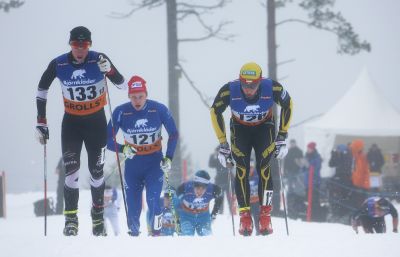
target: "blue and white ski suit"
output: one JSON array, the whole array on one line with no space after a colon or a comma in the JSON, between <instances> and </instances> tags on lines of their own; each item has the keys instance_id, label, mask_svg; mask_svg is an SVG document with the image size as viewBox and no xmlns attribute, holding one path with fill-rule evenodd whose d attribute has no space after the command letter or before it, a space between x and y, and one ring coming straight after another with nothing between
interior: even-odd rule
<instances>
[{"instance_id":1,"label":"blue and white ski suit","mask_svg":"<svg viewBox=\"0 0 400 257\"><path fill-rule=\"evenodd\" d=\"M196 231L199 236L206 236L212 234L211 225L211 215L215 215L217 214L221 205L223 199L220 187L212 183L208 184L205 193L200 197L196 197L194 190L194 181L191 181L184 183L178 188L177 193L179 201L177 209L179 216L181 233L179 235L188 236L193 236ZM210 215L209 204L212 199L215 199L215 204Z\"/></svg>"},{"instance_id":2,"label":"blue and white ski suit","mask_svg":"<svg viewBox=\"0 0 400 257\"><path fill-rule=\"evenodd\" d=\"M159 203L163 182L163 173L160 167L160 163L163 157L161 141L162 140L161 131L163 125L167 131L169 136L167 146L166 157L172 159L176 146L178 138L178 132L174 120L166 106L158 102L151 100L147 100L144 106L141 110L137 111L130 102L121 105L116 108L113 113L114 128L115 134L121 129L123 133L125 144L129 144L137 150L137 154L131 159L125 160L125 186L128 210L128 222L131 235L135 236L139 235L140 224L139 220L142 208L142 193L145 186L146 188L146 200L149 210L149 216L151 224L160 224L161 216L161 211ZM115 151L115 147L113 139L111 121L108 123L108 138L107 145L108 149ZM123 145L117 143L118 152L122 152ZM153 232L158 233L160 226L156 225Z\"/></svg>"}]
</instances>

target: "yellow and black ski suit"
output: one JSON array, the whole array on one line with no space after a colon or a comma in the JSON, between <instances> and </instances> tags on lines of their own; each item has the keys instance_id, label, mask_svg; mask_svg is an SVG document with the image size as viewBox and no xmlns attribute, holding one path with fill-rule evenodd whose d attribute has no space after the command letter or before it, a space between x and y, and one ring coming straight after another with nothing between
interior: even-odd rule
<instances>
[{"instance_id":1,"label":"yellow and black ski suit","mask_svg":"<svg viewBox=\"0 0 400 257\"><path fill-rule=\"evenodd\" d=\"M280 119L278 135L286 137L292 115L292 101L290 96L280 83L267 78L262 78L259 88L254 98L250 99L246 99L238 80L233 81L226 84L220 89L211 108L211 118L214 130L220 143L227 143L224 119L222 114L229 105L231 109L230 129L231 131L231 147L232 155L236 163L235 193L236 193L240 211L249 210L250 206L250 192L249 179L250 157L253 148L255 152L256 162L256 167L259 177L258 193L261 205L271 205L273 186L269 162L275 149L275 140L276 136L275 121L272 108L275 103L281 106Z\"/></svg>"}]
</instances>

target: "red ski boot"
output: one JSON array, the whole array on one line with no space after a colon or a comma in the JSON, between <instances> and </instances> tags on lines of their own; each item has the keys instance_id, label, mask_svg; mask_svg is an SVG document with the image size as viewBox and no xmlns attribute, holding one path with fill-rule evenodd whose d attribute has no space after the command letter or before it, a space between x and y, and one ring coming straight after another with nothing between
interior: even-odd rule
<instances>
[{"instance_id":1,"label":"red ski boot","mask_svg":"<svg viewBox=\"0 0 400 257\"><path fill-rule=\"evenodd\" d=\"M240 224L239 233L244 236L250 236L252 233L253 228L253 224L251 216L250 210L243 210L245 211L240 211Z\"/></svg>"},{"instance_id":2,"label":"red ski boot","mask_svg":"<svg viewBox=\"0 0 400 257\"><path fill-rule=\"evenodd\" d=\"M260 206L259 226L260 234L265 235L272 234L273 232L272 226L271 223L271 217L270 212L271 214L272 206L270 205L266 205L268 206Z\"/></svg>"}]
</instances>

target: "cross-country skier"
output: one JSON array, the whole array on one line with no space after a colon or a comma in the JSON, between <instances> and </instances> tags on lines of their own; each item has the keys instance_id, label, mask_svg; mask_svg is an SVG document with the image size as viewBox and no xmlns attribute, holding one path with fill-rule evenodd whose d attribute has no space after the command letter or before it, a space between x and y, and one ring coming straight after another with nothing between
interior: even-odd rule
<instances>
[{"instance_id":1,"label":"cross-country skier","mask_svg":"<svg viewBox=\"0 0 400 257\"><path fill-rule=\"evenodd\" d=\"M88 159L88 166L91 176L90 182L92 197L92 208L91 213L93 226L92 231L95 236L105 236L103 213L104 176L103 178L104 156L107 138L107 123L104 108L106 104L106 77L110 79L118 88L123 89L127 87L124 78L118 71L105 54L89 50L92 44L91 33L86 27L80 26L70 30L69 44L71 51L53 59L43 74L39 82L36 100L37 104L37 124L36 128L40 143L44 145L49 138L49 131L46 118L46 106L48 90L54 79L58 78L61 84L65 112L62 123L61 134L62 153L66 171L64 192L65 206L65 226L63 232L65 236L78 235L78 219L77 215L78 209L79 187L78 183L80 164L80 154L84 143L87 151Z\"/></svg>"},{"instance_id":2,"label":"cross-country skier","mask_svg":"<svg viewBox=\"0 0 400 257\"><path fill-rule=\"evenodd\" d=\"M361 225L365 233L386 233L386 225L384 217L388 214L392 215L393 232L396 233L398 232L398 213L395 207L389 201L384 198L378 197L371 197L366 199L360 208L352 214L351 219L351 223L354 230L358 233L358 226Z\"/></svg>"},{"instance_id":3,"label":"cross-country skier","mask_svg":"<svg viewBox=\"0 0 400 257\"><path fill-rule=\"evenodd\" d=\"M256 159L256 169L260 178L258 189L260 204L260 233L265 235L273 232L270 215L272 208L272 200L273 188L270 165L270 160L273 154L276 158L283 158L287 152L286 143L287 133L292 115L292 101L288 93L281 84L268 78L263 78L261 68L258 64L251 62L242 66L238 79L225 84L218 92L210 111L212 124L220 144L219 151L219 160L224 167L231 155L231 150L227 141L223 113L228 106L230 106L232 115L230 124L232 155L236 163L235 191L240 209L240 224L239 233L243 235L251 235L253 227L250 211L250 192L249 179L250 157L251 151L254 147ZM272 110L274 103L281 106L279 130L276 136L275 127L275 118Z\"/></svg>"},{"instance_id":4,"label":"cross-country skier","mask_svg":"<svg viewBox=\"0 0 400 257\"><path fill-rule=\"evenodd\" d=\"M179 224L175 206L171 206L176 204L176 195L175 190L171 189L171 192L167 189L162 200L162 224L161 235L164 236L172 236L176 233L180 233L177 230L177 223Z\"/></svg>"},{"instance_id":5,"label":"cross-country skier","mask_svg":"<svg viewBox=\"0 0 400 257\"><path fill-rule=\"evenodd\" d=\"M192 236L196 233L200 236L206 236L211 235L212 231L211 227L211 223L216 217L223 200L223 196L220 187L210 182L210 175L205 170L200 170L195 173L193 180L184 183L179 186L177 190L177 196L179 199L178 211L181 231L180 235L187 236ZM213 208L211 214L209 209L210 201L215 199Z\"/></svg>"},{"instance_id":6,"label":"cross-country skier","mask_svg":"<svg viewBox=\"0 0 400 257\"><path fill-rule=\"evenodd\" d=\"M161 226L161 210L159 202L163 183L163 172L169 172L171 168L171 164L178 138L178 132L173 118L170 112L166 106L156 101L148 99L146 81L142 78L138 76L133 76L128 83L128 94L130 101L117 107L112 114L113 118L114 124L110 121L108 125L108 140L107 145L109 150L121 152L126 156L125 167L125 177L127 202L128 212L129 234L133 236L138 236L140 231L140 224L139 219L142 208L142 193L145 186L146 189L146 199L149 210L150 224L153 224L152 230L150 234L155 236L160 234ZM161 139L162 141L161 131L163 125L167 132L169 137L165 156L163 157ZM124 138L124 144L117 144L117 150L115 148L112 124L114 127L115 136L120 129Z\"/></svg>"},{"instance_id":7,"label":"cross-country skier","mask_svg":"<svg viewBox=\"0 0 400 257\"><path fill-rule=\"evenodd\" d=\"M110 223L115 236L117 236L120 234L119 217L118 213L120 209L120 198L117 189L110 186L106 186L105 188L104 195L104 206L105 204L104 213L104 219L109 221L109 223ZM108 231L107 225L106 227L106 231Z\"/></svg>"}]
</instances>

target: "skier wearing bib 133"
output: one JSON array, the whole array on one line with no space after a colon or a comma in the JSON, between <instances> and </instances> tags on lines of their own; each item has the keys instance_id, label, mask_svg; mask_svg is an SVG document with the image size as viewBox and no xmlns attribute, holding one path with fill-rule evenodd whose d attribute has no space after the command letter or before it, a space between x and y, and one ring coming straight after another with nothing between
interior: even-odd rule
<instances>
[{"instance_id":1,"label":"skier wearing bib 133","mask_svg":"<svg viewBox=\"0 0 400 257\"><path fill-rule=\"evenodd\" d=\"M128 83L128 95L131 101L117 107L112 114L113 118L108 125L108 139L107 146L109 150L121 152L126 156L125 167L125 187L127 199L129 234L132 236L138 236L140 232L140 224L139 220L142 208L142 193L145 186L146 189L146 200L149 211L149 222L154 225L150 230L150 235L156 236L160 235L162 223L161 217L160 198L163 182L163 172L169 172L171 168L171 164L178 138L178 132L173 118L166 106L153 100L147 99L147 92L146 81L142 78L138 76L133 76ZM168 142L165 157L163 157L161 139L162 141L161 131L163 125L168 133ZM113 138L112 121L114 126L115 136L120 128L124 138L125 144L117 144L117 149L115 149L115 143Z\"/></svg>"},{"instance_id":2,"label":"skier wearing bib 133","mask_svg":"<svg viewBox=\"0 0 400 257\"><path fill-rule=\"evenodd\" d=\"M46 114L47 93L51 84L56 77L60 80L65 110L62 122L61 135L62 154L66 172L65 177L64 195L65 203L65 226L63 232L65 236L74 236L78 234L78 213L80 154L84 143L87 151L88 159L88 167L91 175L90 180L92 199L92 208L91 213L93 226L92 231L95 236L105 236L103 212L104 212L104 179L103 172L104 160L107 137L107 123L104 108L106 104L106 76L120 89L126 89L126 83L123 77L114 66L105 54L88 50L92 46L91 33L86 27L80 26L71 30L69 42L71 51L52 60L40 79L36 100L37 104L37 124L36 128L40 143L44 145L49 138L49 130L47 125Z\"/></svg>"},{"instance_id":3,"label":"skier wearing bib 133","mask_svg":"<svg viewBox=\"0 0 400 257\"><path fill-rule=\"evenodd\" d=\"M272 155L279 159L284 158L287 152L286 143L287 133L292 115L292 101L288 93L280 83L267 78L263 78L261 67L257 64L252 62L242 66L238 80L231 81L223 86L218 93L210 110L212 124L220 144L218 157L222 165L226 167L231 155L231 150L226 138L225 124L222 114L229 105L232 113L230 121L232 155L236 163L235 190L239 206L240 216L240 224L239 233L246 236L251 235L253 227L250 210L250 187L249 182L250 154L254 147L256 162L256 168L259 178L258 190L260 205L259 225L260 233L264 235L272 233L271 218L273 186L271 174L270 161ZM281 106L279 130L277 136L275 130L275 118L272 110L274 103Z\"/></svg>"}]
</instances>

